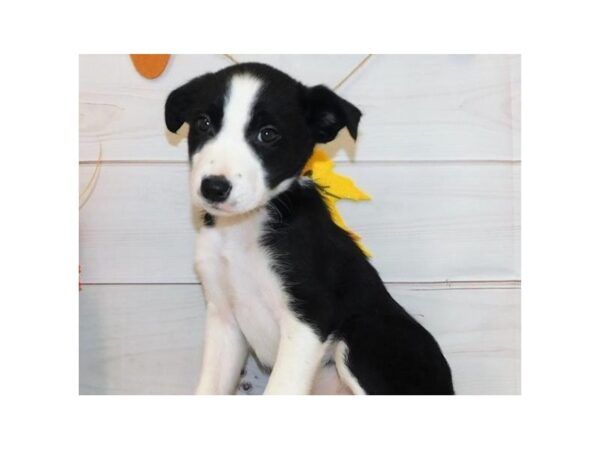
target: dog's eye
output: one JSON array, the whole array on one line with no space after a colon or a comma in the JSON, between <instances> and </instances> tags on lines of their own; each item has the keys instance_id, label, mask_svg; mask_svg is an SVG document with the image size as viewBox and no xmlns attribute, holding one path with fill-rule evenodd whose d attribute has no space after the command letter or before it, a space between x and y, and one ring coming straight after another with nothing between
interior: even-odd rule
<instances>
[{"instance_id":1,"label":"dog's eye","mask_svg":"<svg viewBox=\"0 0 600 450\"><path fill-rule=\"evenodd\" d=\"M277 141L280 137L279 132L274 127L270 126L266 126L261 128L259 132L257 137L260 142L265 143L273 143Z\"/></svg>"},{"instance_id":2,"label":"dog's eye","mask_svg":"<svg viewBox=\"0 0 600 450\"><path fill-rule=\"evenodd\" d=\"M209 116L205 114L203 114L197 119L196 124L197 129L201 130L202 131L207 131L211 128L212 124L211 120Z\"/></svg>"}]
</instances>

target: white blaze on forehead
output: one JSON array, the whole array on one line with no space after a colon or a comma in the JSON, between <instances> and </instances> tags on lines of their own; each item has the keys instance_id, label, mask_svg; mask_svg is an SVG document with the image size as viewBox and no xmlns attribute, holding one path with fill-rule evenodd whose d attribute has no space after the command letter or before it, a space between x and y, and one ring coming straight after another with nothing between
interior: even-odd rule
<instances>
[{"instance_id":1,"label":"white blaze on forehead","mask_svg":"<svg viewBox=\"0 0 600 450\"><path fill-rule=\"evenodd\" d=\"M230 136L243 137L245 128L250 120L252 109L262 84L259 80L249 75L239 75L232 77L224 108L222 127L220 134Z\"/></svg>"},{"instance_id":2,"label":"white blaze on forehead","mask_svg":"<svg viewBox=\"0 0 600 450\"><path fill-rule=\"evenodd\" d=\"M252 117L252 111L262 85L261 81L249 74L240 74L231 78L225 98L221 128L213 139L209 140L193 157L191 179L193 192L200 192L203 179L209 176L225 176L232 185L229 197L219 205L220 210L211 210L211 205L206 203L199 194L195 196L197 202L209 212L234 214L251 210L264 203L269 197L269 191L266 182L266 175L261 161L245 136L245 131Z\"/></svg>"}]
</instances>

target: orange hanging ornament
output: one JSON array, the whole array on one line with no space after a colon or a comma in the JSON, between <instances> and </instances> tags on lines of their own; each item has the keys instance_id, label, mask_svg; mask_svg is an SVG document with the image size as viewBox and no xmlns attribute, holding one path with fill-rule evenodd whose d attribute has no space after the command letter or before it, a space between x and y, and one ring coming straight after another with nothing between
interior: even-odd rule
<instances>
[{"instance_id":1,"label":"orange hanging ornament","mask_svg":"<svg viewBox=\"0 0 600 450\"><path fill-rule=\"evenodd\" d=\"M170 58L170 54L131 54L130 57L136 70L144 77L150 79L156 78L164 72Z\"/></svg>"}]
</instances>

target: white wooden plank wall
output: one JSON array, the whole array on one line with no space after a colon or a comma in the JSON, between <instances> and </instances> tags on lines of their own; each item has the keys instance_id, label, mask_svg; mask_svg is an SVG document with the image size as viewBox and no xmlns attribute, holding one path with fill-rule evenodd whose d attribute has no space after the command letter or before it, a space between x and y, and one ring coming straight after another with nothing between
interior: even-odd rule
<instances>
[{"instance_id":1,"label":"white wooden plank wall","mask_svg":"<svg viewBox=\"0 0 600 450\"><path fill-rule=\"evenodd\" d=\"M338 92L364 111L359 142L355 146L344 132L326 148L338 162L337 171L349 175L374 198L372 202L340 204L344 216L374 253L373 262L395 298L431 330L445 351L454 373L458 394L520 394L520 57L507 55L375 56ZM184 137L168 134L163 123L163 103L169 91L192 77L230 64L222 55L174 55L166 71L157 80L146 80L136 73L127 55L80 56L80 187L87 185L102 144L104 162L93 195L80 213L80 252L83 287L80 297L80 393L85 394L191 394L198 372L204 310L199 286L192 269L194 226L187 189L187 152ZM239 60L268 62L309 84L335 85L363 57L359 55L239 55ZM267 379L251 361L240 385L239 393L260 393Z\"/></svg>"}]
</instances>

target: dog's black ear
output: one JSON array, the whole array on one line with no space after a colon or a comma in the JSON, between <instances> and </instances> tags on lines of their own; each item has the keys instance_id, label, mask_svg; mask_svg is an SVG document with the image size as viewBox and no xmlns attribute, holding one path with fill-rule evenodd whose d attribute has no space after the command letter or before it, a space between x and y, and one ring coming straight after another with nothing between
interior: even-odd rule
<instances>
[{"instance_id":1,"label":"dog's black ear","mask_svg":"<svg viewBox=\"0 0 600 450\"><path fill-rule=\"evenodd\" d=\"M362 113L357 107L340 97L327 87L321 85L310 88L307 88L305 92L305 103L307 111L307 120L309 125L313 132L316 142L325 143L329 142L334 139L341 128L347 127L352 137L356 140L357 136L358 126Z\"/></svg>"},{"instance_id":2,"label":"dog's black ear","mask_svg":"<svg viewBox=\"0 0 600 450\"><path fill-rule=\"evenodd\" d=\"M207 74L202 76L195 78L171 92L166 101L165 106L165 120L167 128L175 134L188 118L190 109L195 99L201 95L205 86L205 82L211 74Z\"/></svg>"},{"instance_id":3,"label":"dog's black ear","mask_svg":"<svg viewBox=\"0 0 600 450\"><path fill-rule=\"evenodd\" d=\"M178 88L170 93L166 101L165 108L165 120L168 130L173 133L176 133L185 121L186 113L189 108L190 102L190 82Z\"/></svg>"}]
</instances>

